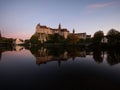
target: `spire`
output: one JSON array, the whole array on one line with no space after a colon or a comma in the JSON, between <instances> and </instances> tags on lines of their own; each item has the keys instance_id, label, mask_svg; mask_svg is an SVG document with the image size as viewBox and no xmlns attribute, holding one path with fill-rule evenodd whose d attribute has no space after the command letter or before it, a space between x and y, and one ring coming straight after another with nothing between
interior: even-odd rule
<instances>
[{"instance_id":1,"label":"spire","mask_svg":"<svg viewBox=\"0 0 120 90\"><path fill-rule=\"evenodd\" d=\"M61 25L60 23L58 29L61 30Z\"/></svg>"},{"instance_id":2,"label":"spire","mask_svg":"<svg viewBox=\"0 0 120 90\"><path fill-rule=\"evenodd\" d=\"M73 27L73 34L75 34L75 31Z\"/></svg>"},{"instance_id":3,"label":"spire","mask_svg":"<svg viewBox=\"0 0 120 90\"><path fill-rule=\"evenodd\" d=\"M37 26L40 26L40 23L38 23Z\"/></svg>"},{"instance_id":4,"label":"spire","mask_svg":"<svg viewBox=\"0 0 120 90\"><path fill-rule=\"evenodd\" d=\"M38 30L40 28L40 24L39 22L36 26L36 30Z\"/></svg>"}]
</instances>

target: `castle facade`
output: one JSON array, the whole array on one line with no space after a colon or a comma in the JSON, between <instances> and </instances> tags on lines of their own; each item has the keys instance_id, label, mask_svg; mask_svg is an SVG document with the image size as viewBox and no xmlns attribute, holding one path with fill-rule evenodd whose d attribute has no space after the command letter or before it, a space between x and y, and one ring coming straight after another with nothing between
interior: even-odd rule
<instances>
[{"instance_id":1,"label":"castle facade","mask_svg":"<svg viewBox=\"0 0 120 90\"><path fill-rule=\"evenodd\" d=\"M38 24L37 24L36 28L36 32L34 33L37 33L39 35L39 39L41 42L42 43L46 41L47 41L47 39L48 35L57 33L62 36L63 36L66 40L69 34L69 31L67 29L63 28L62 30L61 25L60 23L58 27L59 28L54 29L49 27Z\"/></svg>"}]
</instances>

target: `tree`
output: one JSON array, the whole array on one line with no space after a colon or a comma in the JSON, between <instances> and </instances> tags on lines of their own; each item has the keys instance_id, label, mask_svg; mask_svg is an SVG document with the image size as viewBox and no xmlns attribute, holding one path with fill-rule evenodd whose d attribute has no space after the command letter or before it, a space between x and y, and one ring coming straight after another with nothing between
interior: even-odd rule
<instances>
[{"instance_id":1,"label":"tree","mask_svg":"<svg viewBox=\"0 0 120 90\"><path fill-rule=\"evenodd\" d=\"M68 35L67 41L66 39L67 44L74 45L78 43L79 41L79 37L78 36L74 34L69 34L71 35Z\"/></svg>"},{"instance_id":2,"label":"tree","mask_svg":"<svg viewBox=\"0 0 120 90\"><path fill-rule=\"evenodd\" d=\"M103 31L98 31L94 33L93 42L97 44L100 44L102 39L104 36L104 35Z\"/></svg>"},{"instance_id":3,"label":"tree","mask_svg":"<svg viewBox=\"0 0 120 90\"><path fill-rule=\"evenodd\" d=\"M38 36L39 35L35 34L31 36L33 37L30 38L30 42L33 44L40 44L40 41L38 40Z\"/></svg>"},{"instance_id":4,"label":"tree","mask_svg":"<svg viewBox=\"0 0 120 90\"><path fill-rule=\"evenodd\" d=\"M83 38L79 39L79 43L85 43L85 39L81 39Z\"/></svg>"},{"instance_id":5,"label":"tree","mask_svg":"<svg viewBox=\"0 0 120 90\"><path fill-rule=\"evenodd\" d=\"M49 35L48 36L48 41L46 42L55 43L63 43L65 40L65 38L57 33Z\"/></svg>"},{"instance_id":6,"label":"tree","mask_svg":"<svg viewBox=\"0 0 120 90\"><path fill-rule=\"evenodd\" d=\"M87 43L91 43L93 40L93 38L86 38L85 42Z\"/></svg>"},{"instance_id":7,"label":"tree","mask_svg":"<svg viewBox=\"0 0 120 90\"><path fill-rule=\"evenodd\" d=\"M119 43L120 45L120 32L114 29L110 29L112 30L109 30L107 34L108 42L110 44L118 44Z\"/></svg>"},{"instance_id":8,"label":"tree","mask_svg":"<svg viewBox=\"0 0 120 90\"><path fill-rule=\"evenodd\" d=\"M30 44L30 40L28 39L25 40L25 45L29 45Z\"/></svg>"},{"instance_id":9,"label":"tree","mask_svg":"<svg viewBox=\"0 0 120 90\"><path fill-rule=\"evenodd\" d=\"M13 43L13 39L12 38L8 38L2 37L0 38L0 42L12 43L11 44Z\"/></svg>"}]
</instances>

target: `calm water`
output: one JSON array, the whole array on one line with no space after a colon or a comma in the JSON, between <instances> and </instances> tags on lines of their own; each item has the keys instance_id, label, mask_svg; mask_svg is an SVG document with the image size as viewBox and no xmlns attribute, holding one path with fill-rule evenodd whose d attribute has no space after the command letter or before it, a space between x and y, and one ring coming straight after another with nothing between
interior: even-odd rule
<instances>
[{"instance_id":1,"label":"calm water","mask_svg":"<svg viewBox=\"0 0 120 90\"><path fill-rule=\"evenodd\" d=\"M98 49L94 50L94 51L77 48L62 48L58 47L50 48L34 48L26 49L23 47L17 46L17 47L10 49L6 49L4 48L0 49L0 90L7 90L5 89L12 90L19 90L17 89L24 90L31 90L29 89L38 90L45 90L43 89L56 90L104 90L102 89L109 90L120 90L120 52L117 50L112 50L102 51Z\"/></svg>"}]
</instances>

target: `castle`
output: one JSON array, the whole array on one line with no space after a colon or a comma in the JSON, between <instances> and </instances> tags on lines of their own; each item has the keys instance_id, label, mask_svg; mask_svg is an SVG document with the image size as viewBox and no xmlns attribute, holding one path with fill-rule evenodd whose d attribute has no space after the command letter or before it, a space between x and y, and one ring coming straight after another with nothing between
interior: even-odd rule
<instances>
[{"instance_id":1,"label":"castle","mask_svg":"<svg viewBox=\"0 0 120 90\"><path fill-rule=\"evenodd\" d=\"M40 43L45 43L43 42L47 41L47 39L48 35L55 34L56 33L62 36L63 36L66 40L69 34L74 34L80 38L80 39L84 39L85 40L87 38L91 38L91 35L87 35L86 33L75 33L75 31L73 28L73 33L71 33L65 28L62 29L61 26L61 24L59 24L58 28L55 29L42 25L39 24L41 23L37 24L36 29L35 35L36 34L37 34L39 38L38 39L42 42Z\"/></svg>"},{"instance_id":2,"label":"castle","mask_svg":"<svg viewBox=\"0 0 120 90\"><path fill-rule=\"evenodd\" d=\"M58 27L58 28L55 29L45 26L39 24L41 23L37 24L36 28L36 32L39 36L39 39L41 42L42 43L46 41L47 41L47 39L48 35L57 33L62 36L66 39L67 39L68 34L69 36L69 31L67 29L63 28L62 30L61 25L60 23Z\"/></svg>"}]
</instances>

